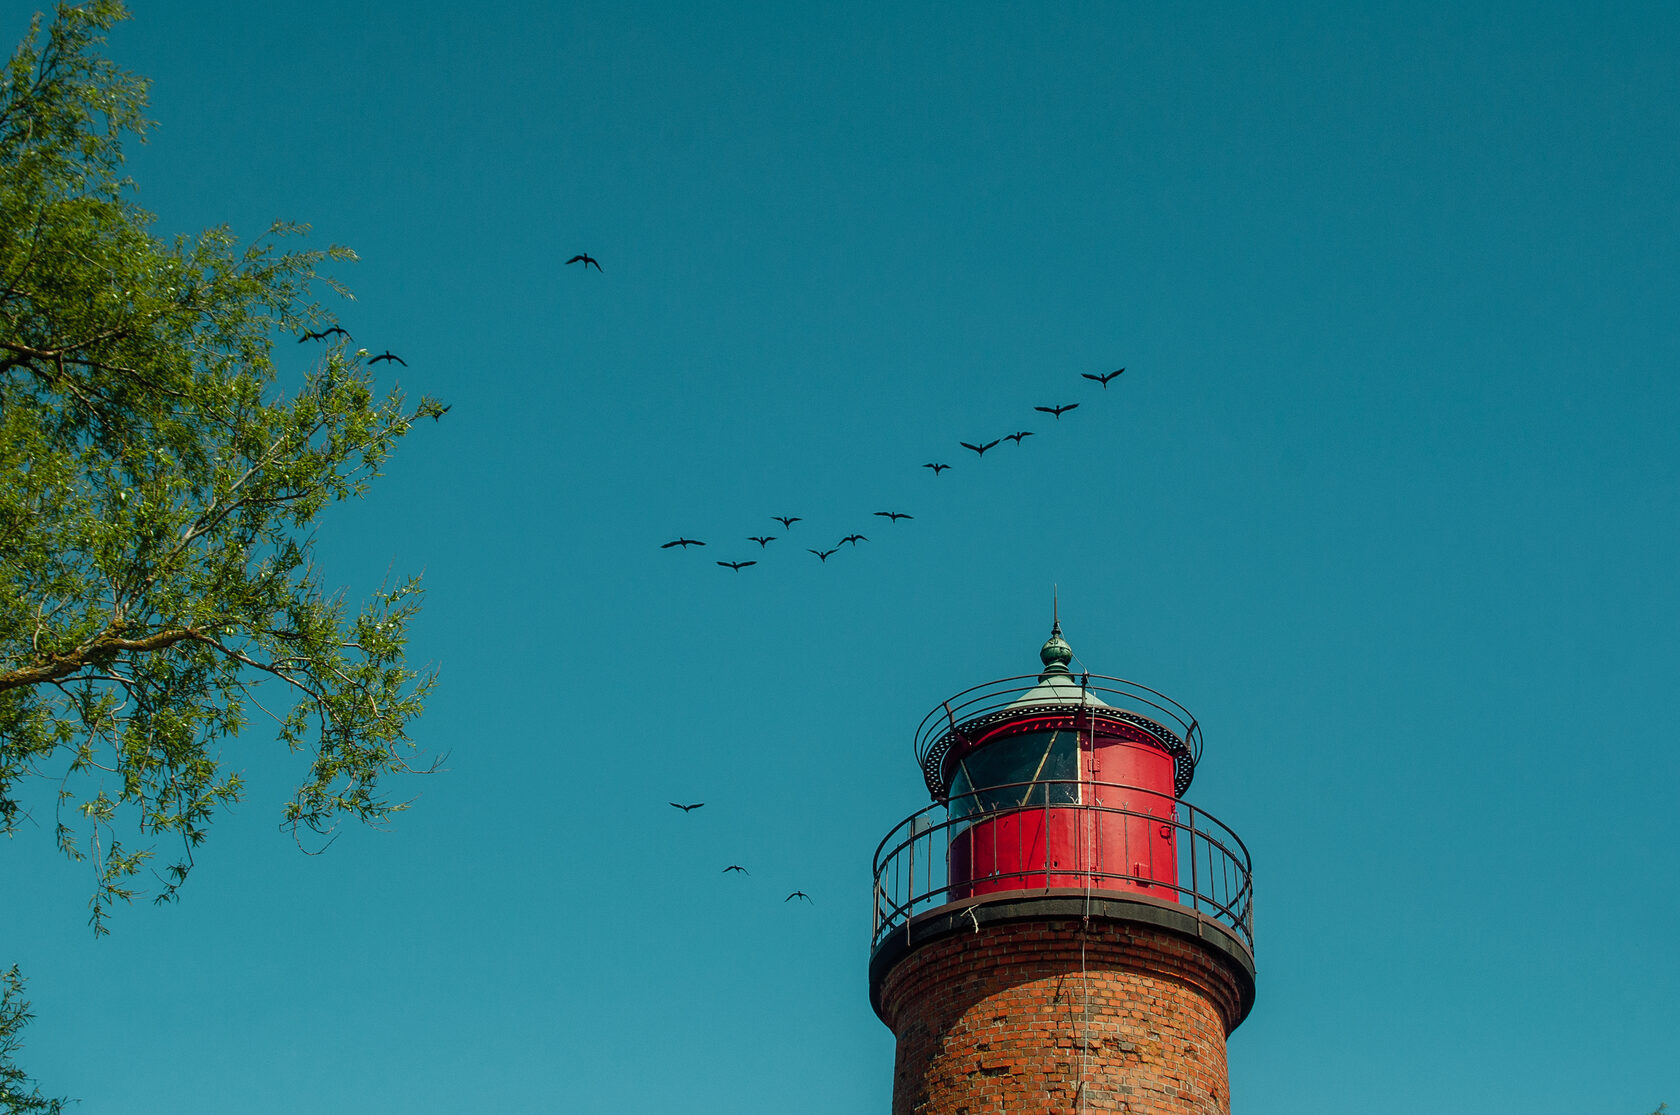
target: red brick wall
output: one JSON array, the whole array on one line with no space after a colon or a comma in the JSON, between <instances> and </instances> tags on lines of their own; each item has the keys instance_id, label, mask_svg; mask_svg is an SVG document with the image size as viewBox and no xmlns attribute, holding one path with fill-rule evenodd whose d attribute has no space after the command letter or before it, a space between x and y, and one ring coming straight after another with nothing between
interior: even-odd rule
<instances>
[{"instance_id":1,"label":"red brick wall","mask_svg":"<svg viewBox=\"0 0 1680 1115\"><path fill-rule=\"evenodd\" d=\"M1214 952L1187 938L1148 926L1093 918L1087 928L1079 918L996 924L931 940L900 960L881 982L881 1013L896 1037L893 1115L952 1115L1072 1113L1083 1111L1165 1115L1228 1115L1226 1038L1241 1011L1238 986Z\"/></svg>"}]
</instances>

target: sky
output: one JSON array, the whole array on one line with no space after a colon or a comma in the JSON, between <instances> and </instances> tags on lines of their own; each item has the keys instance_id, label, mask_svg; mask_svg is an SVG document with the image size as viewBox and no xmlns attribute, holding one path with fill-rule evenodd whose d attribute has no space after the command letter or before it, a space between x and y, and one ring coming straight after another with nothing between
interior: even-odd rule
<instances>
[{"instance_id":1,"label":"sky","mask_svg":"<svg viewBox=\"0 0 1680 1115\"><path fill-rule=\"evenodd\" d=\"M357 251L337 315L362 346L401 354L400 386L453 408L406 439L364 501L330 508L316 534L323 571L353 599L415 572L428 588L410 649L441 681L411 737L446 769L392 788L414 805L384 830L347 829L323 855L302 855L277 823L303 765L258 721L221 753L250 792L215 824L179 905L122 908L102 940L86 927L89 872L56 856L47 824L5 846L0 962L22 965L36 1013L20 1062L81 1112L886 1111L894 1040L867 1004L871 854L893 825L928 803L911 748L922 715L968 685L1036 670L1054 592L1080 665L1164 691L1199 717L1207 746L1188 799L1240 833L1255 862L1257 1005L1229 1042L1231 1097L1243 1115L1323 1110L1644 1114L1680 1100L1680 757L1680 137L1680 8L1664 4L928 4L226 3L139 0L107 51L152 82L153 135L128 166L164 237L225 223L246 239L285 219ZM21 40L34 5L0 0L0 31ZM977 459L958 443L1033 431ZM825 563L805 553L865 533ZM281 337L282 366L311 354ZM1081 376L1126 368L1105 390Z\"/></svg>"}]
</instances>

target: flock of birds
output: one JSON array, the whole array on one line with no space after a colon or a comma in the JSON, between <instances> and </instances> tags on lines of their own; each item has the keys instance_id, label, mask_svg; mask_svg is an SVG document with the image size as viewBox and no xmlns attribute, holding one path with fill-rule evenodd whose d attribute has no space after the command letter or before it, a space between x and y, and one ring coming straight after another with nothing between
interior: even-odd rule
<instances>
[{"instance_id":1,"label":"flock of birds","mask_svg":"<svg viewBox=\"0 0 1680 1115\"><path fill-rule=\"evenodd\" d=\"M680 810L687 814L704 806L704 802L687 803L669 802L672 807ZM802 890L795 890L784 899L784 903L798 899L814 906L814 902L808 894ZM730 864L722 869L723 874L735 873L745 875L752 874L744 866L737 864Z\"/></svg>"},{"instance_id":2,"label":"flock of birds","mask_svg":"<svg viewBox=\"0 0 1680 1115\"><path fill-rule=\"evenodd\" d=\"M313 340L324 340L335 335L341 335L351 341L355 340L348 331L340 326L335 325L321 331L305 330L298 338L298 342L302 343ZM405 360L388 350L372 357L368 361L369 366L384 361L394 362L404 367L408 366Z\"/></svg>"},{"instance_id":3,"label":"flock of birds","mask_svg":"<svg viewBox=\"0 0 1680 1115\"><path fill-rule=\"evenodd\" d=\"M979 460L1007 439L1018 446L1027 438L1035 435L1035 431L1021 429L991 440L958 441L960 447L974 453ZM871 541L862 532L852 532L827 548L807 548L823 565L844 546ZM756 535L746 537L763 551L803 520L800 516L777 516L770 518L782 525L783 535ZM353 342L354 338L341 326L334 325L321 331L307 330L298 338L299 343L341 336ZM1078 402L1033 407L1034 411L1049 415L1058 423L1064 414L1078 408ZM680 536L661 545L660 549L687 549L707 546L707 541L686 536ZM1098 384L1106 391L1110 382L1125 372L1125 367L1103 373L1081 373L1082 377ZM913 515L901 511L883 510L872 513L893 525L914 519ZM757 560L731 560L716 560L716 565L737 573L759 564ZM567 265L581 263L585 272L592 266L601 272L600 262L586 253L580 253L565 261ZM407 367L406 361L388 349L368 359L369 365L388 361ZM946 461L930 461L920 466L931 471L935 477L955 466ZM704 802L682 803L670 801L669 805L687 815L704 806ZM815 904L805 891L797 889L786 896L783 903L797 901ZM733 863L722 868L722 874L752 874L745 866Z\"/></svg>"},{"instance_id":4,"label":"flock of birds","mask_svg":"<svg viewBox=\"0 0 1680 1115\"><path fill-rule=\"evenodd\" d=\"M1035 431L1022 429L988 441L958 441L961 447L976 454L977 459L983 459L986 453L1007 440L1019 446L1024 439L1035 436ZM825 565L829 558L840 552L841 547L871 540L860 532L852 532L828 547L807 548L807 552L815 556ZM747 535L746 541L757 543L762 551L789 532L795 523L804 521L800 516L777 516L770 518L782 525L783 535ZM1058 423L1064 414L1078 408L1078 401L1045 406L1034 406L1034 411L1050 415ZM707 546L707 541L683 535L661 544L660 548L667 550ZM1125 367L1103 373L1081 373L1082 378L1098 383L1106 392L1109 382L1124 373ZM731 560L716 560L714 564L737 573L758 564L758 560ZM901 521L913 520L914 516L901 511L881 510L872 514L896 525ZM944 461L931 461L920 466L932 471L935 477L954 466ZM595 262L587 256L577 256L572 262L584 259Z\"/></svg>"}]
</instances>

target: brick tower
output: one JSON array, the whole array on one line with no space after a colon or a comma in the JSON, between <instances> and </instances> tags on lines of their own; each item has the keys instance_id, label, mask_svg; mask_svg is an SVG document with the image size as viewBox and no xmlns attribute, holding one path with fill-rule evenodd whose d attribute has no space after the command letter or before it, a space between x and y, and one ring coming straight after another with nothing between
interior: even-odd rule
<instances>
[{"instance_id":1,"label":"brick tower","mask_svg":"<svg viewBox=\"0 0 1680 1115\"><path fill-rule=\"evenodd\" d=\"M1073 655L1056 622L1041 651L1042 673L978 685L942 703L922 722L915 753L934 803L895 826L876 851L874 927L869 975L871 1003L896 1037L893 1115L1131 1112L1135 1115L1224 1115L1229 1111L1226 1038L1250 1011L1254 996L1250 864L1246 847L1231 829L1182 800L1201 754L1201 733L1193 716L1163 694L1129 682L1069 671Z\"/></svg>"}]
</instances>

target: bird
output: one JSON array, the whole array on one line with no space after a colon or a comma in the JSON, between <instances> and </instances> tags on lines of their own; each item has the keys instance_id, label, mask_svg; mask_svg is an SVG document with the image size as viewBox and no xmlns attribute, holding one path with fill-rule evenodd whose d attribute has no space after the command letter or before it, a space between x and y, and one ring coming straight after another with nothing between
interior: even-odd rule
<instances>
[{"instance_id":1,"label":"bird","mask_svg":"<svg viewBox=\"0 0 1680 1115\"><path fill-rule=\"evenodd\" d=\"M824 551L812 549L808 549L809 552L817 556L825 565L827 557L837 552L837 546L836 548Z\"/></svg>"},{"instance_id":2,"label":"bird","mask_svg":"<svg viewBox=\"0 0 1680 1115\"><path fill-rule=\"evenodd\" d=\"M448 404L428 411L429 415L436 421L440 421L442 416L447 413L452 409L453 404Z\"/></svg>"},{"instance_id":3,"label":"bird","mask_svg":"<svg viewBox=\"0 0 1680 1115\"><path fill-rule=\"evenodd\" d=\"M767 547L768 543L775 540L775 536L749 536L748 540L756 542L763 548Z\"/></svg>"},{"instance_id":4,"label":"bird","mask_svg":"<svg viewBox=\"0 0 1680 1115\"><path fill-rule=\"evenodd\" d=\"M785 529L790 529L792 524L802 520L798 517L788 517L772 516L774 520L782 523Z\"/></svg>"},{"instance_id":5,"label":"bird","mask_svg":"<svg viewBox=\"0 0 1680 1115\"><path fill-rule=\"evenodd\" d=\"M1050 413L1054 415L1058 421L1062 413L1076 408L1080 404L1074 403L1051 407L1037 406L1034 409L1041 412Z\"/></svg>"},{"instance_id":6,"label":"bird","mask_svg":"<svg viewBox=\"0 0 1680 1115\"><path fill-rule=\"evenodd\" d=\"M936 477L940 471L951 468L951 466L943 463L930 463L923 464L922 467L932 469Z\"/></svg>"},{"instance_id":7,"label":"bird","mask_svg":"<svg viewBox=\"0 0 1680 1115\"><path fill-rule=\"evenodd\" d=\"M796 898L802 899L809 903L814 904L809 896L801 890L797 890L789 895L783 902L791 901Z\"/></svg>"},{"instance_id":8,"label":"bird","mask_svg":"<svg viewBox=\"0 0 1680 1115\"><path fill-rule=\"evenodd\" d=\"M314 331L306 330L298 339L300 343L310 340L320 340L332 335L342 335L350 338L348 331L338 326L334 326L322 331Z\"/></svg>"},{"instance_id":9,"label":"bird","mask_svg":"<svg viewBox=\"0 0 1680 1115\"><path fill-rule=\"evenodd\" d=\"M962 447L975 451L979 456L983 457L984 452L996 446L1000 441L994 440L983 445L977 445L965 442L961 442Z\"/></svg>"},{"instance_id":10,"label":"bird","mask_svg":"<svg viewBox=\"0 0 1680 1115\"><path fill-rule=\"evenodd\" d=\"M581 253L566 261L566 265L570 265L574 263L582 262L587 270L589 266L593 265L599 273L601 269L598 261L586 253Z\"/></svg>"},{"instance_id":11,"label":"bird","mask_svg":"<svg viewBox=\"0 0 1680 1115\"><path fill-rule=\"evenodd\" d=\"M730 568L737 572L741 569L745 567L756 565L757 561L746 561L742 562L730 561L716 561L717 565Z\"/></svg>"},{"instance_id":12,"label":"bird","mask_svg":"<svg viewBox=\"0 0 1680 1115\"><path fill-rule=\"evenodd\" d=\"M736 872L750 875L750 872L740 865L732 864L723 869L722 873Z\"/></svg>"},{"instance_id":13,"label":"bird","mask_svg":"<svg viewBox=\"0 0 1680 1115\"><path fill-rule=\"evenodd\" d=\"M1105 391L1109 381L1123 373L1126 369L1123 367L1111 372L1103 374L1082 373L1083 378L1098 382L1102 385Z\"/></svg>"},{"instance_id":14,"label":"bird","mask_svg":"<svg viewBox=\"0 0 1680 1115\"><path fill-rule=\"evenodd\" d=\"M679 538L661 545L661 549L668 549L674 547L680 546L685 549L689 546L693 545L706 546L705 542L684 537Z\"/></svg>"},{"instance_id":15,"label":"bird","mask_svg":"<svg viewBox=\"0 0 1680 1115\"><path fill-rule=\"evenodd\" d=\"M875 516L888 518L895 523L901 519L911 519L914 517L908 514L885 511L879 511L874 513Z\"/></svg>"},{"instance_id":16,"label":"bird","mask_svg":"<svg viewBox=\"0 0 1680 1115\"><path fill-rule=\"evenodd\" d=\"M836 544L836 548L841 544L849 543L855 546L858 541L868 541L867 537L854 533L843 538Z\"/></svg>"},{"instance_id":17,"label":"bird","mask_svg":"<svg viewBox=\"0 0 1680 1115\"><path fill-rule=\"evenodd\" d=\"M702 806L706 803L700 802L689 804L681 804L674 802L668 802L672 807L677 808L687 813Z\"/></svg>"},{"instance_id":18,"label":"bird","mask_svg":"<svg viewBox=\"0 0 1680 1115\"><path fill-rule=\"evenodd\" d=\"M1006 439L1014 441L1018 445L1026 436L1034 436L1032 431L1020 431L1005 436Z\"/></svg>"},{"instance_id":19,"label":"bird","mask_svg":"<svg viewBox=\"0 0 1680 1115\"><path fill-rule=\"evenodd\" d=\"M384 353L373 357L368 361L369 365L383 361L394 361L407 368L406 362L386 349Z\"/></svg>"}]
</instances>

